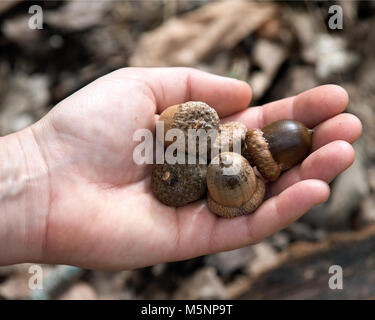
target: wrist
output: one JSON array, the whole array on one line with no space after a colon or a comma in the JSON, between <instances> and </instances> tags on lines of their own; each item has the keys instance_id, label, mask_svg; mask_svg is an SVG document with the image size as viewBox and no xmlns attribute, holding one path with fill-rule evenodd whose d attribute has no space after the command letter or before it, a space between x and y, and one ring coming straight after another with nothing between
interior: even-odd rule
<instances>
[{"instance_id":1,"label":"wrist","mask_svg":"<svg viewBox=\"0 0 375 320\"><path fill-rule=\"evenodd\" d=\"M0 265L37 261L42 257L44 242L49 203L49 173L35 133L35 127L28 127L22 131L0 138L0 244Z\"/></svg>"}]
</instances>

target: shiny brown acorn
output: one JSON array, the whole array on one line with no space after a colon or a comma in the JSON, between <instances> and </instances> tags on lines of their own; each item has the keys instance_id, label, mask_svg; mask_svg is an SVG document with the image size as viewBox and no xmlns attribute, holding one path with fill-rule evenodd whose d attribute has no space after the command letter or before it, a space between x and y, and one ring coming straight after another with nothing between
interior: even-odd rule
<instances>
[{"instance_id":1,"label":"shiny brown acorn","mask_svg":"<svg viewBox=\"0 0 375 320\"><path fill-rule=\"evenodd\" d=\"M207 170L207 184L208 192L207 203L210 210L214 213L223 217L230 218L250 213L257 209L262 202L265 195L265 186L263 181L256 177L252 168L246 159L239 154L231 152L224 152L215 157L211 162Z\"/></svg>"},{"instance_id":2,"label":"shiny brown acorn","mask_svg":"<svg viewBox=\"0 0 375 320\"><path fill-rule=\"evenodd\" d=\"M260 129L252 129L246 132L245 145L243 154L253 166L255 165L264 178L270 181L276 181L282 172L289 169L304 159L309 153L311 148L313 131L300 122L292 120L279 120L268 125Z\"/></svg>"}]
</instances>

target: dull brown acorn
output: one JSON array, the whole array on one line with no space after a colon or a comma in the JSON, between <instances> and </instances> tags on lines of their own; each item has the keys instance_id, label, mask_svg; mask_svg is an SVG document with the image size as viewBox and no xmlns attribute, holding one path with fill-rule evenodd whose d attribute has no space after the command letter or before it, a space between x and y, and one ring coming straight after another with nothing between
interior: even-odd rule
<instances>
[{"instance_id":1,"label":"dull brown acorn","mask_svg":"<svg viewBox=\"0 0 375 320\"><path fill-rule=\"evenodd\" d=\"M163 164L154 164L151 177L151 187L154 194L158 200L167 205L176 207L183 206L189 203L201 199L206 193L206 180L207 164L171 164L165 163Z\"/></svg>"}]
</instances>

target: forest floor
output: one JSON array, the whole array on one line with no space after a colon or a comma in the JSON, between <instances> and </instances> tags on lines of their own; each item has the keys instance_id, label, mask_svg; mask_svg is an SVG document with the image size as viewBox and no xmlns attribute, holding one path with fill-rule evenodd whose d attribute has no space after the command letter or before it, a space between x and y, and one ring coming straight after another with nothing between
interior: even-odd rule
<instances>
[{"instance_id":1,"label":"forest floor","mask_svg":"<svg viewBox=\"0 0 375 320\"><path fill-rule=\"evenodd\" d=\"M342 86L349 92L350 102L347 111L356 115L363 121L364 129L361 139L355 143L356 160L352 167L333 181L331 197L327 202L314 208L297 222L256 245L179 262L159 264L154 266L130 271L110 272L83 270L51 265L42 266L45 274L56 278L63 273L71 280L54 286L45 298L70 299L147 299L300 298L374 298L374 292L369 286L374 280L370 273L375 258L370 249L375 237L375 161L375 1L190 1L186 0L122 1L43 1L39 3L43 10L43 29L35 30L28 28L30 3L16 0L11 2L0 2L0 136L22 129L40 119L58 102L95 79L118 68L130 66L193 66L207 71L248 81L252 87L254 98L251 105L257 105L296 94L321 84L334 83ZM0 299L21 299L34 298L28 287L30 263L0 268ZM338 296L326 290L329 277L328 268L339 261L349 276L350 291ZM343 29L331 30L329 26L329 8L338 4L343 10ZM360 278L354 276L362 271L368 276Z\"/></svg>"}]
</instances>

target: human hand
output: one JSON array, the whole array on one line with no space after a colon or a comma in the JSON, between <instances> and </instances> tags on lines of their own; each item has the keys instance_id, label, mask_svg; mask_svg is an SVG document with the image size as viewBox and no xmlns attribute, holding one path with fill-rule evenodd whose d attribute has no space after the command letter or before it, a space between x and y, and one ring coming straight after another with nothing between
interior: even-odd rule
<instances>
[{"instance_id":1,"label":"human hand","mask_svg":"<svg viewBox=\"0 0 375 320\"><path fill-rule=\"evenodd\" d=\"M49 114L31 128L48 172L48 187L45 193L48 197L48 206L43 216L39 215L40 222L35 243L38 254L31 258L36 262L77 265L88 268L113 269L130 269L168 261L182 260L219 251L228 250L255 243L285 227L297 219L312 207L327 200L330 192L328 184L341 172L350 166L354 160L354 151L351 145L361 134L361 122L352 114L340 114L347 106L348 96L342 88L332 85L322 86L305 92L297 96L270 103L261 107L247 108L251 98L251 90L246 83L232 79L215 76L197 70L185 68L128 68L116 71L95 81L58 104ZM242 121L248 128L261 127L279 119L295 119L314 129L312 152L301 164L284 173L277 182L269 185L267 199L254 213L229 220L217 217L207 209L206 201L202 200L179 208L168 207L159 202L153 195L150 188L151 165L136 165L133 160L133 149L139 142L133 140L133 133L140 128L154 131L156 115L168 106L190 100L204 101L215 108L223 121ZM25 221L32 220L33 216L27 216Z\"/></svg>"}]
</instances>

